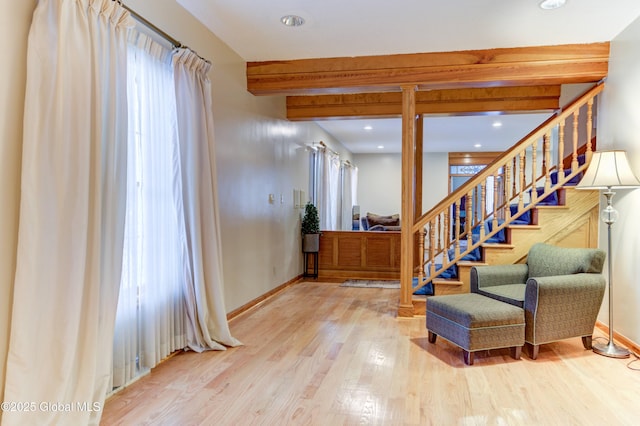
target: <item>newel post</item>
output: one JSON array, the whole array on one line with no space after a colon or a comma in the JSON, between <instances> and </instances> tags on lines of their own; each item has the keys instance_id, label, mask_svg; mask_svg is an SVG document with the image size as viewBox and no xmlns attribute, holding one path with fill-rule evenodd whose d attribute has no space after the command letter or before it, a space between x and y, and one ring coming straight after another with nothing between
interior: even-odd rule
<instances>
[{"instance_id":1,"label":"newel post","mask_svg":"<svg viewBox=\"0 0 640 426\"><path fill-rule=\"evenodd\" d=\"M402 200L401 217L402 221L401 232L401 251L400 274L401 289L400 302L398 310L398 317L411 317L415 314L412 299L412 293L414 245L414 236L413 231L416 195L415 178L416 134L416 86L402 86Z\"/></svg>"}]
</instances>

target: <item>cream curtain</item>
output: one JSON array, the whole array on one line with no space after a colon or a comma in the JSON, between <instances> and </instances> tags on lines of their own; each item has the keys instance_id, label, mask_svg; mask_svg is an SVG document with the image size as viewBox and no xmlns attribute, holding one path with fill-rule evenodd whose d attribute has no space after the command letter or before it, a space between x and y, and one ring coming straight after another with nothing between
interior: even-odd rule
<instances>
[{"instance_id":1,"label":"cream curtain","mask_svg":"<svg viewBox=\"0 0 640 426\"><path fill-rule=\"evenodd\" d=\"M176 49L173 59L178 121L179 156L176 166L179 181L175 184L179 210L178 214L184 228L182 245L184 289L186 300L187 320L187 344L193 351L202 351L210 349L223 350L228 346L236 346L242 344L230 335L224 302L222 258L217 200L217 189L214 153L214 137L211 87L207 74L211 66L209 62L203 60L189 49Z\"/></svg>"},{"instance_id":2,"label":"cream curtain","mask_svg":"<svg viewBox=\"0 0 640 426\"><path fill-rule=\"evenodd\" d=\"M172 352L185 347L185 312L181 271L180 230L174 193L175 169L174 164L177 154L176 109L171 50L136 30L131 30L129 38L128 56L129 152L127 196L127 214L125 230L123 269L116 323L114 346L113 388L121 387L152 368Z\"/></svg>"},{"instance_id":3,"label":"cream curtain","mask_svg":"<svg viewBox=\"0 0 640 426\"><path fill-rule=\"evenodd\" d=\"M350 231L353 227L353 206L357 205L357 181L358 171L357 167L349 163L343 163L341 167L341 208L341 229Z\"/></svg>"},{"instance_id":4,"label":"cream curtain","mask_svg":"<svg viewBox=\"0 0 640 426\"><path fill-rule=\"evenodd\" d=\"M340 230L339 218L341 206L339 201L341 193L340 186L340 160L337 154L325 148L320 150L322 172L321 173L320 197L319 206L320 226L322 230Z\"/></svg>"},{"instance_id":5,"label":"cream curtain","mask_svg":"<svg viewBox=\"0 0 640 426\"><path fill-rule=\"evenodd\" d=\"M111 351L121 269L126 195L127 135L126 62L126 32L131 22L126 11L112 0L40 0L35 10L29 36L23 153L19 240L4 400L36 403L33 411L3 412L3 425L97 424L111 374Z\"/></svg>"},{"instance_id":6,"label":"cream curtain","mask_svg":"<svg viewBox=\"0 0 640 426\"><path fill-rule=\"evenodd\" d=\"M320 148L312 147L310 150L310 174L309 179L310 183L309 190L309 201L315 205L318 210L319 216L323 210L322 201L322 188L323 182L322 178L323 172L324 152L324 148ZM321 230L322 229L323 221L320 217ZM304 205L308 200L302 200Z\"/></svg>"}]
</instances>

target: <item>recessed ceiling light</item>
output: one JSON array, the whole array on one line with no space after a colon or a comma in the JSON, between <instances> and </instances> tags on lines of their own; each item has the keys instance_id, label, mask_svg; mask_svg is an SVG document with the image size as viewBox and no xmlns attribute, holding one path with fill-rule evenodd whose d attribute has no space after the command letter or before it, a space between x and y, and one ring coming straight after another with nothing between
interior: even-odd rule
<instances>
[{"instance_id":1,"label":"recessed ceiling light","mask_svg":"<svg viewBox=\"0 0 640 426\"><path fill-rule=\"evenodd\" d=\"M286 26L291 27L295 27L302 26L305 22L305 20L301 17L297 15L286 15L282 17L281 16L280 21Z\"/></svg>"},{"instance_id":2,"label":"recessed ceiling light","mask_svg":"<svg viewBox=\"0 0 640 426\"><path fill-rule=\"evenodd\" d=\"M566 1L567 0L544 0L539 4L540 8L547 10L551 10L559 8L565 5Z\"/></svg>"},{"instance_id":3,"label":"recessed ceiling light","mask_svg":"<svg viewBox=\"0 0 640 426\"><path fill-rule=\"evenodd\" d=\"M382 145L377 146L378 149L384 149L384 146Z\"/></svg>"},{"instance_id":4,"label":"recessed ceiling light","mask_svg":"<svg viewBox=\"0 0 640 426\"><path fill-rule=\"evenodd\" d=\"M494 128L498 128L502 126L502 123L500 121L496 121L492 123L492 125Z\"/></svg>"},{"instance_id":5,"label":"recessed ceiling light","mask_svg":"<svg viewBox=\"0 0 640 426\"><path fill-rule=\"evenodd\" d=\"M478 143L474 144L474 147L477 148L481 148L482 146L482 144Z\"/></svg>"},{"instance_id":6,"label":"recessed ceiling light","mask_svg":"<svg viewBox=\"0 0 640 426\"><path fill-rule=\"evenodd\" d=\"M365 125L363 129L369 131L373 129L374 128L370 125Z\"/></svg>"}]
</instances>

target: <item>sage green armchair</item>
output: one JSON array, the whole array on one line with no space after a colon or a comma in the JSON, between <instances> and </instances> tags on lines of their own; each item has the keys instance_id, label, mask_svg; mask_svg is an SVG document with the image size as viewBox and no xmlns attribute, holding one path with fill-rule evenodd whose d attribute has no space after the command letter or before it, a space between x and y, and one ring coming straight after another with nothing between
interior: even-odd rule
<instances>
[{"instance_id":1,"label":"sage green armchair","mask_svg":"<svg viewBox=\"0 0 640 426\"><path fill-rule=\"evenodd\" d=\"M605 278L601 275L606 254L603 250L583 248L564 248L537 242L529 251L526 264L476 266L471 269L470 284L472 293L476 293L520 307L525 310L525 342L529 349L529 354L532 359L537 359L540 345L573 337L581 337L585 349L591 349L592 335L605 290Z\"/></svg>"}]
</instances>

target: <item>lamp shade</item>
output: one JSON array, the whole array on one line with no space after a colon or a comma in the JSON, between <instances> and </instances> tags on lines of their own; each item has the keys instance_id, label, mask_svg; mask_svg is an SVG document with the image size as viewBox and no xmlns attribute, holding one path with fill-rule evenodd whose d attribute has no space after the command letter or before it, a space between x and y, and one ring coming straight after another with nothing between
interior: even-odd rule
<instances>
[{"instance_id":1,"label":"lamp shade","mask_svg":"<svg viewBox=\"0 0 640 426\"><path fill-rule=\"evenodd\" d=\"M625 151L619 150L606 151L594 152L590 163L583 178L576 187L576 189L594 189L621 188L640 187L640 182L631 169Z\"/></svg>"}]
</instances>

